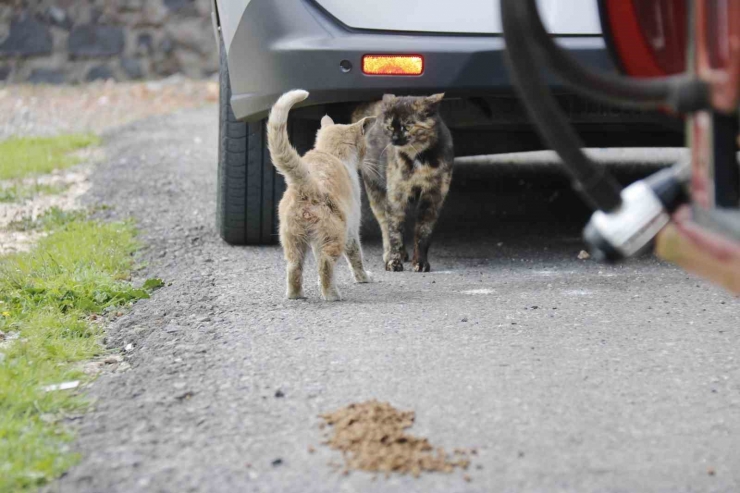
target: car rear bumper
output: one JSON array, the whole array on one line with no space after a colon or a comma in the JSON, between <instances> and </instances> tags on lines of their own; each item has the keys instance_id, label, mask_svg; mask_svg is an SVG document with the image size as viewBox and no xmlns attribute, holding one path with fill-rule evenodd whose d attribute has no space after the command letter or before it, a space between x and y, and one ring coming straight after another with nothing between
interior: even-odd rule
<instances>
[{"instance_id":1,"label":"car rear bumper","mask_svg":"<svg viewBox=\"0 0 740 493\"><path fill-rule=\"evenodd\" d=\"M310 97L302 106L375 99L387 92L407 94L424 94L443 91L451 98L492 95L511 90L504 63L504 40L499 36L482 36L415 34L354 30L343 25L309 0L252 0L247 7L228 48L228 59L233 97L232 106L237 119L254 120L264 117L279 95L291 89L300 88L310 91ZM362 74L361 61L363 54L420 54L424 56L425 68L421 76L370 76ZM559 37L559 42L584 63L603 71L614 71L602 38L598 36ZM343 71L339 64L346 59L353 66L349 72Z\"/></svg>"}]
</instances>

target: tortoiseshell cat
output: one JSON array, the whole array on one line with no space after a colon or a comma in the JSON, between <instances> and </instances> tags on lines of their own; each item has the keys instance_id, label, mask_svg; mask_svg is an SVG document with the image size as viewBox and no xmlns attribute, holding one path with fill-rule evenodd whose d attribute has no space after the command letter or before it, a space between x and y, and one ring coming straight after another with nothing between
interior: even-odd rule
<instances>
[{"instance_id":1,"label":"tortoiseshell cat","mask_svg":"<svg viewBox=\"0 0 740 493\"><path fill-rule=\"evenodd\" d=\"M416 218L412 270L416 272L429 272L428 252L434 228L450 186L452 177L454 153L451 134L437 112L444 93L427 97L397 97L393 95L384 95L382 101L367 104L357 108L351 118L356 122L367 116L378 116L375 124L368 130L366 156L360 168L371 207L382 231L384 253L383 259L387 271L403 271L403 262L409 260L403 237L407 205L415 204Z\"/></svg>"}]
</instances>

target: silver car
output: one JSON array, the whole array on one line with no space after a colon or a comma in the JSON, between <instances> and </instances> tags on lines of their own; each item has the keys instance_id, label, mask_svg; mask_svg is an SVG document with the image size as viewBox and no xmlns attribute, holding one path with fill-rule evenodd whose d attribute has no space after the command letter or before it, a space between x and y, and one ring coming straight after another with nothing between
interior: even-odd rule
<instances>
[{"instance_id":1,"label":"silver car","mask_svg":"<svg viewBox=\"0 0 740 493\"><path fill-rule=\"evenodd\" d=\"M338 0L214 0L213 21L220 48L220 76L221 80L218 200L218 228L224 240L232 244L263 244L275 242L277 222L276 207L285 185L271 163L265 140L264 118L279 94L298 87L310 91L310 98L292 114L289 131L299 153L310 149L322 115L328 114L336 121L348 121L353 107L360 102L380 98L384 93L415 94L446 93L441 112L454 137L456 157L542 149L542 143L517 100L507 75L498 0L376 0L369 2ZM682 146L682 122L624 111L586 101L559 89L557 80L551 80L561 103L588 147L629 147ZM538 0L538 4L549 31L582 62L603 71L617 71L603 36L599 0Z\"/></svg>"}]
</instances>

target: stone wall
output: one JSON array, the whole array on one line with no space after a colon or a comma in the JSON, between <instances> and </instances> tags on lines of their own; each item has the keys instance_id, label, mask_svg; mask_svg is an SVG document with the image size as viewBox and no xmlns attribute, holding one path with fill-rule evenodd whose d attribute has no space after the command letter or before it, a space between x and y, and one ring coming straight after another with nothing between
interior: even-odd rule
<instances>
[{"instance_id":1,"label":"stone wall","mask_svg":"<svg viewBox=\"0 0 740 493\"><path fill-rule=\"evenodd\" d=\"M218 55L211 22L211 0L0 0L0 82L17 83L23 82L56 84L75 83L104 79L127 80L158 78L180 73L190 77L199 78L210 76L218 70Z\"/></svg>"}]
</instances>

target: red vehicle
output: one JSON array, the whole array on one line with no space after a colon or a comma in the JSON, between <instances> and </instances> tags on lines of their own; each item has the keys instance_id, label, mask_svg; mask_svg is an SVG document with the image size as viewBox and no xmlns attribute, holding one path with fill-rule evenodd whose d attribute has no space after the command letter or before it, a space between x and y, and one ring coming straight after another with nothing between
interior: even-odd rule
<instances>
[{"instance_id":1,"label":"red vehicle","mask_svg":"<svg viewBox=\"0 0 740 493\"><path fill-rule=\"evenodd\" d=\"M740 88L740 0L601 0L602 19L606 19L605 37L624 76L605 75L586 68L554 43L543 26L534 0L501 0L502 16L509 65L515 85L544 140L560 155L572 177L575 188L596 210L583 234L595 257L613 261L628 257L654 244L657 254L740 295L740 168L738 164ZM541 72L546 67L574 90L593 99L632 108L685 115L691 160L661 171L622 190L604 169L583 154L581 140L560 110Z\"/></svg>"}]
</instances>

